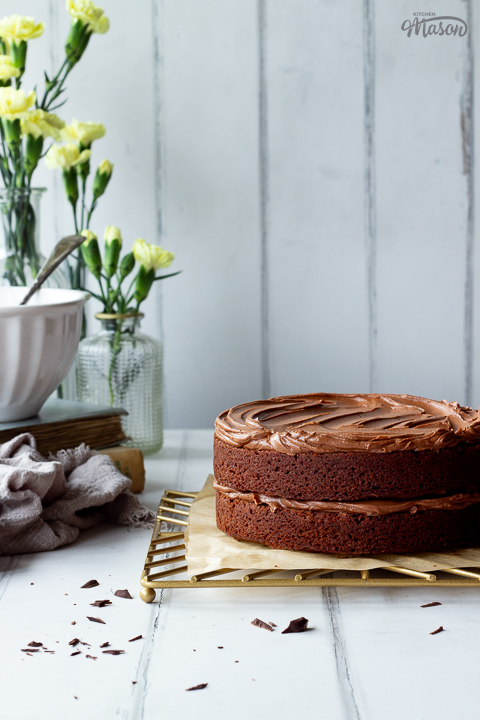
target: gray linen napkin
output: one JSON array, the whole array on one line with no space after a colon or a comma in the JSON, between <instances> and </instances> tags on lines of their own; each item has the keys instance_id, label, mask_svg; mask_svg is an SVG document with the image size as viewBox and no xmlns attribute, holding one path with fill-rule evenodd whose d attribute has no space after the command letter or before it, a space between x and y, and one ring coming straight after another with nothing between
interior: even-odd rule
<instances>
[{"instance_id":1,"label":"gray linen napkin","mask_svg":"<svg viewBox=\"0 0 480 720\"><path fill-rule=\"evenodd\" d=\"M34 437L25 433L0 446L0 555L19 554L50 550L71 543L78 537L80 530L91 527L105 520L135 527L152 527L155 516L153 512L140 505L137 499L128 489L130 481L120 473L108 456L96 453L84 445L72 450L63 450L47 460L38 453Z\"/></svg>"}]
</instances>

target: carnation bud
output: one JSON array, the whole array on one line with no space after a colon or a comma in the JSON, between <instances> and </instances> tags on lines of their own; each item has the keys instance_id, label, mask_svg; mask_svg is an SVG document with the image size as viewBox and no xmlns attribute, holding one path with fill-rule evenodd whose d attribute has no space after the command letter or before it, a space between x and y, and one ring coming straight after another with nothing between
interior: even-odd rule
<instances>
[{"instance_id":1,"label":"carnation bud","mask_svg":"<svg viewBox=\"0 0 480 720\"><path fill-rule=\"evenodd\" d=\"M80 234L86 238L80 247L81 247L82 256L89 271L98 279L101 277L102 261L99 249L98 241L96 235L92 232L88 230L83 230Z\"/></svg>"},{"instance_id":2,"label":"carnation bud","mask_svg":"<svg viewBox=\"0 0 480 720\"><path fill-rule=\"evenodd\" d=\"M120 283L131 273L134 268L135 264L135 259L133 253L129 252L122 258L119 269L120 279Z\"/></svg>"},{"instance_id":3,"label":"carnation bud","mask_svg":"<svg viewBox=\"0 0 480 720\"><path fill-rule=\"evenodd\" d=\"M107 276L112 277L117 269L120 252L122 245L122 240L121 233L118 227L114 226L106 226L104 237L105 241L105 253L104 268Z\"/></svg>"},{"instance_id":4,"label":"carnation bud","mask_svg":"<svg viewBox=\"0 0 480 720\"><path fill-rule=\"evenodd\" d=\"M93 196L95 200L103 194L110 180L111 175L113 170L113 165L108 160L104 159L100 164L97 169L93 185Z\"/></svg>"}]
</instances>

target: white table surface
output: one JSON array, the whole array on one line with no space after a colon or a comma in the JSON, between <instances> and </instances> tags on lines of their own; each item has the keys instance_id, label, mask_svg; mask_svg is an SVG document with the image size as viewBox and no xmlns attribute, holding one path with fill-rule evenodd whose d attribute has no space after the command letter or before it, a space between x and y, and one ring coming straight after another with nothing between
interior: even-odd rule
<instances>
[{"instance_id":1,"label":"white table surface","mask_svg":"<svg viewBox=\"0 0 480 720\"><path fill-rule=\"evenodd\" d=\"M19 718L159 719L208 719L317 717L338 720L472 719L478 715L476 691L480 664L480 589L443 587L393 588L179 589L159 592L153 605L139 600L139 580L152 531L137 530L105 524L82 534L75 544L53 552L0 558L0 717L4 720ZM167 432L163 452L146 460L147 486L142 501L156 511L163 489L198 490L212 469L212 432L203 430ZM290 620L302 616L308 618L312 631L299 634L281 635ZM54 655L41 651L30 656L20 651L31 641L42 642ZM273 634L250 625L255 617L278 624ZM107 641L113 649L126 650L122 656L103 655L99 646ZM133 601L114 597L115 589L129 589ZM90 606L97 599L110 599L113 605L103 608ZM99 587L79 589L89 579L98 579ZM89 644L73 648L67 643L75 637ZM207 688L189 693L185 688L207 682ZM87 615L104 618L105 625L87 621ZM427 609L419 606L430 601L443 603ZM429 635L442 624L446 632ZM144 638L131 643L127 640L141 634ZM82 654L70 656L78 648Z\"/></svg>"}]
</instances>

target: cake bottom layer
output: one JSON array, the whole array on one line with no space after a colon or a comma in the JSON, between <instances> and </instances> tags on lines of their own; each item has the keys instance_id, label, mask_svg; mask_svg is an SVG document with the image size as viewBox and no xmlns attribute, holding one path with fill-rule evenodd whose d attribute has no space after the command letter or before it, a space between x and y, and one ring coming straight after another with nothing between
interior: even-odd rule
<instances>
[{"instance_id":1,"label":"cake bottom layer","mask_svg":"<svg viewBox=\"0 0 480 720\"><path fill-rule=\"evenodd\" d=\"M411 552L443 549L448 546L475 545L480 543L480 503L461 510L434 510L415 513L401 512L374 517L365 515L279 508L273 512L267 505L259 505L216 492L216 516L219 529L238 540L252 541L277 549L354 555Z\"/></svg>"}]
</instances>

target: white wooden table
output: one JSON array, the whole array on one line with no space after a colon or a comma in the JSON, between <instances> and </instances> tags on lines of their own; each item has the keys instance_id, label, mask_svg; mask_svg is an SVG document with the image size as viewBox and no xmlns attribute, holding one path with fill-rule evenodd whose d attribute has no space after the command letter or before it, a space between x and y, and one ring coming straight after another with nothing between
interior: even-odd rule
<instances>
[{"instance_id":1,"label":"white wooden table","mask_svg":"<svg viewBox=\"0 0 480 720\"><path fill-rule=\"evenodd\" d=\"M464 719L478 716L476 704L480 658L480 588L409 587L395 588L176 589L157 593L157 601L149 606L139 599L139 581L151 533L105 524L83 534L74 545L49 553L0 558L0 717L4 720L19 718L146 719L281 718L304 717L349 720ZM154 510L165 488L198 490L212 468L212 432L202 431L167 431L163 452L147 459L147 490L141 498ZM302 616L308 618L312 631L299 634L281 635L290 620ZM250 625L255 617L278 624L273 634ZM22 651L34 640L55 653L42 650L28 655ZM100 645L108 641L111 648L126 651L121 655L103 654ZM113 596L115 589L129 589L133 601ZM100 599L111 599L112 605L100 609L89 604ZM93 578L101 584L91 590L79 587ZM185 688L208 682L207 688L187 693ZM442 624L446 631L433 636L429 633ZM69 646L74 637L90 645ZM443 603L427 609L419 606L430 601ZM105 625L89 621L87 616L100 617Z\"/></svg>"}]
</instances>

